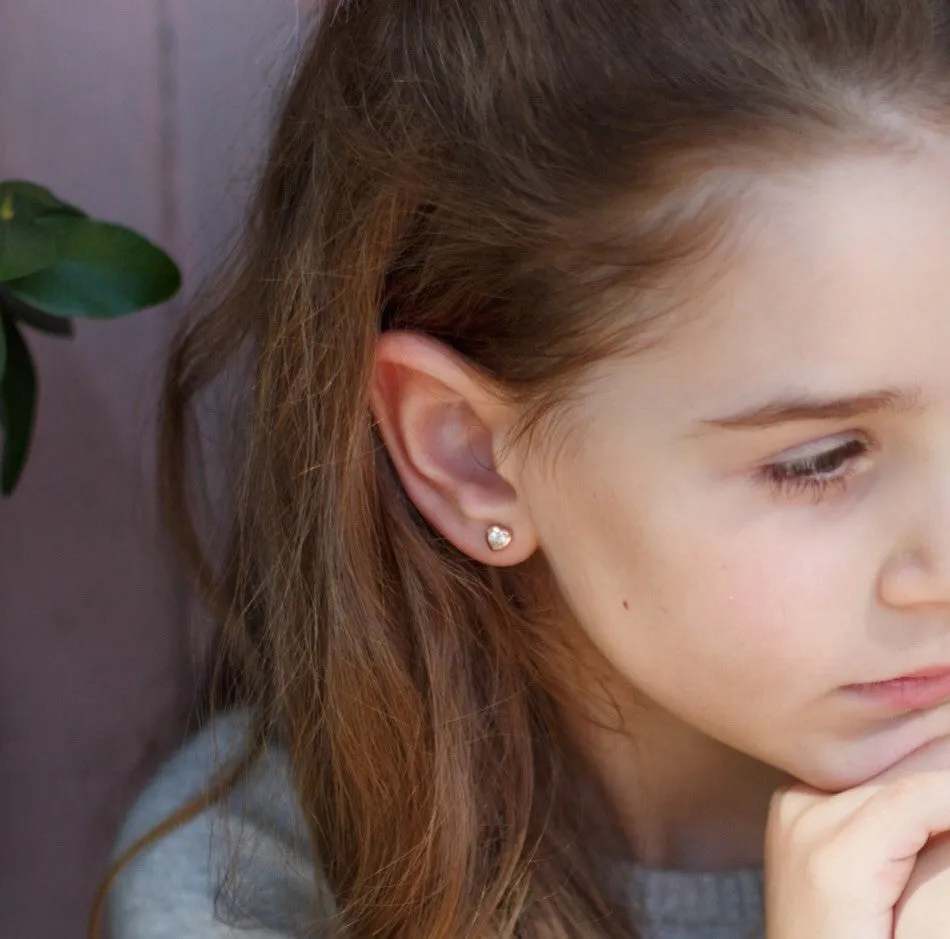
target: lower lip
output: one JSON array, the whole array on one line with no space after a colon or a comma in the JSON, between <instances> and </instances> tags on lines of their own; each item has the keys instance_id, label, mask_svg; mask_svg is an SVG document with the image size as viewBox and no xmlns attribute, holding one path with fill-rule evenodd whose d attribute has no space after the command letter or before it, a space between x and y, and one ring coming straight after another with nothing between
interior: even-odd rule
<instances>
[{"instance_id":1,"label":"lower lip","mask_svg":"<svg viewBox=\"0 0 950 939\"><path fill-rule=\"evenodd\" d=\"M901 678L889 681L847 686L845 690L893 710L904 711L925 709L950 700L950 670L927 676Z\"/></svg>"}]
</instances>

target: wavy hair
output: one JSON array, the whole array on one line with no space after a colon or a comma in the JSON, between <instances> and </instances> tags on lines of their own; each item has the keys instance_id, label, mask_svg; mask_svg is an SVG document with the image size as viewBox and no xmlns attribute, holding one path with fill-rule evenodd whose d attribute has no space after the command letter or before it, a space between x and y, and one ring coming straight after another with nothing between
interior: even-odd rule
<instances>
[{"instance_id":1,"label":"wavy hair","mask_svg":"<svg viewBox=\"0 0 950 939\"><path fill-rule=\"evenodd\" d=\"M559 413L584 367L608 355L632 355L665 332L678 272L714 244L737 214L743 179L844 146L886 147L910 140L914 119L936 123L946 116L950 5L932 0L353 0L328 4L282 102L241 251L224 270L221 291L182 326L171 351L163 399L159 477L163 511L193 579L219 624L223 648L214 683L257 715L245 755L218 775L206 793L118 858L113 873L144 847L227 792L275 734L285 746L312 843L348 937L408 939L631 939L638 929L611 905L597 862L597 826L579 795L589 774L566 727L576 676L574 642L553 616L543 556L507 570L483 565L462 554L429 526L405 494L374 425L369 396L374 341L385 330L414 330L446 343L524 406L526 434ZM231 485L217 521L228 537L214 553L199 518L197 413L204 393L227 375L237 393L225 477Z\"/></svg>"}]
</instances>

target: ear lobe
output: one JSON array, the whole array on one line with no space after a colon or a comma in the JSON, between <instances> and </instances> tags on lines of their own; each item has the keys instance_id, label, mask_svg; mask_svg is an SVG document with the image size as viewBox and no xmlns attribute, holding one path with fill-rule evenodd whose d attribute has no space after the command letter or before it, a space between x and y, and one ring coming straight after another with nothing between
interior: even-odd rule
<instances>
[{"instance_id":1,"label":"ear lobe","mask_svg":"<svg viewBox=\"0 0 950 939\"><path fill-rule=\"evenodd\" d=\"M376 344L371 401L378 429L406 493L426 519L461 551L477 560L501 566L519 563L535 551L536 539L515 484L503 478L496 468L496 448L504 438L510 413L472 373L471 367L449 348L429 338L409 333L392 332L381 335ZM488 541L488 529L497 524L514 532L511 542L504 550L493 550Z\"/></svg>"}]
</instances>

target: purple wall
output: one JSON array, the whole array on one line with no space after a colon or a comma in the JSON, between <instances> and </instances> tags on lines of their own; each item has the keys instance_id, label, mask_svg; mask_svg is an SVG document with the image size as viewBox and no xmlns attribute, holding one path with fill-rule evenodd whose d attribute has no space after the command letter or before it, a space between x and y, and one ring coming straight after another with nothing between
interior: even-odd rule
<instances>
[{"instance_id":1,"label":"purple wall","mask_svg":"<svg viewBox=\"0 0 950 939\"><path fill-rule=\"evenodd\" d=\"M163 349L181 309L178 303L110 323L80 322L74 342L29 335L41 382L41 400L32 455L16 495L0 504L0 910L4 936L81 937L86 911L122 815L142 784L181 737L207 653L209 630L196 611L159 538L152 495L153 418ZM0 178L29 177L97 216L134 226L167 248L185 268L187 295L218 257L240 216L255 169L274 88L288 72L297 50L297 24L308 16L310 0L23 0L0 3Z\"/></svg>"}]
</instances>

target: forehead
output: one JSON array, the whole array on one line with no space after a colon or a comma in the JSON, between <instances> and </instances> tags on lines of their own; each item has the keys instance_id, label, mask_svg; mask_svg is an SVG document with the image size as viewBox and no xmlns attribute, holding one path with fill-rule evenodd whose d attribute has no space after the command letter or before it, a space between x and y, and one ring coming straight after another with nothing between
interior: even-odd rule
<instances>
[{"instance_id":1,"label":"forehead","mask_svg":"<svg viewBox=\"0 0 950 939\"><path fill-rule=\"evenodd\" d=\"M644 435L681 436L683 424L719 414L730 414L794 392L803 395L851 395L888 387L918 387L924 400L950 400L950 146L942 139L913 153L850 155L762 177L746 191L721 247L699 260L678 282L674 273L668 289L675 299L668 329L654 346L592 368L572 424L634 422Z\"/></svg>"},{"instance_id":2,"label":"forehead","mask_svg":"<svg viewBox=\"0 0 950 939\"><path fill-rule=\"evenodd\" d=\"M696 376L733 383L736 378L760 379L790 371L789 381L803 374L852 371L856 382L865 376L885 380L903 358L933 350L933 344L950 340L950 144L942 140L911 154L850 156L762 179L749 191L735 220L735 234L725 251L700 262L706 267L682 305L683 322L655 354L668 362L679 359Z\"/></svg>"}]
</instances>

